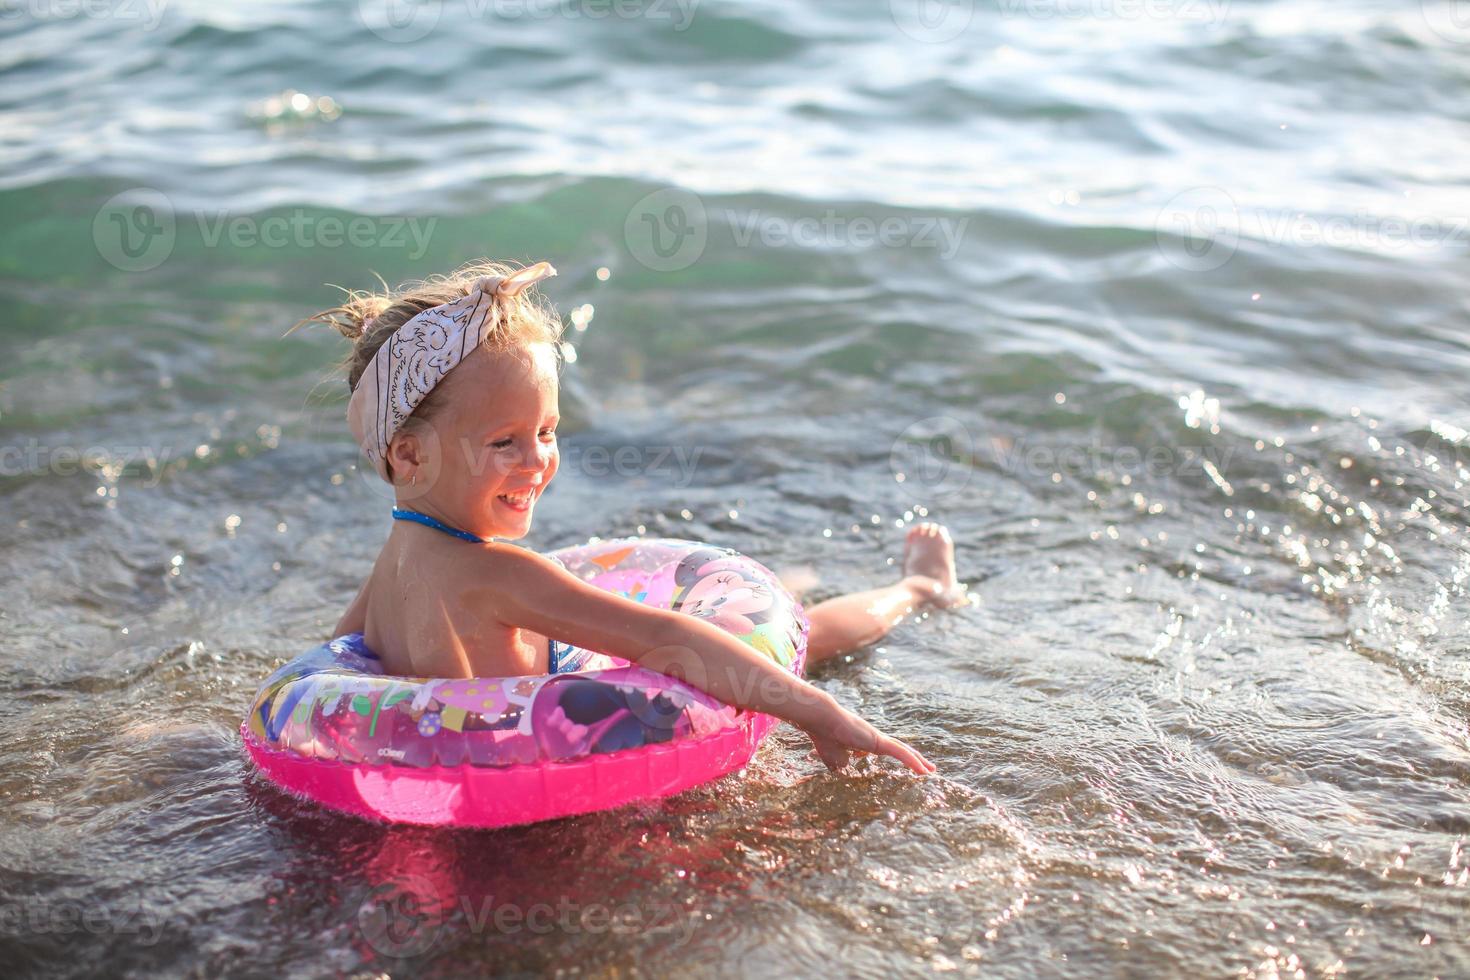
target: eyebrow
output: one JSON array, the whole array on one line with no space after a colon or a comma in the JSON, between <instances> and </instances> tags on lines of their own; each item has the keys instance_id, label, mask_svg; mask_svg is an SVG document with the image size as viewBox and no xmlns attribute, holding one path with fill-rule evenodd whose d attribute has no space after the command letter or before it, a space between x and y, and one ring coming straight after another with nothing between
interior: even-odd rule
<instances>
[{"instance_id":1,"label":"eyebrow","mask_svg":"<svg viewBox=\"0 0 1470 980\"><path fill-rule=\"evenodd\" d=\"M487 438L498 433L514 429L518 427L518 423L503 423L483 430L483 434ZM549 417L549 423L554 424L559 423L561 419L559 412Z\"/></svg>"}]
</instances>

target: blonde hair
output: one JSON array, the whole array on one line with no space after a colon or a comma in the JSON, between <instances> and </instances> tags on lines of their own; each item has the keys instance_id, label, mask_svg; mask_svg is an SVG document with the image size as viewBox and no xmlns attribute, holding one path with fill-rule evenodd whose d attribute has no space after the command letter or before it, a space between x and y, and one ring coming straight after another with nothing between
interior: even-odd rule
<instances>
[{"instance_id":1,"label":"blonde hair","mask_svg":"<svg viewBox=\"0 0 1470 980\"><path fill-rule=\"evenodd\" d=\"M349 390L354 390L378 349L403 325L420 312L469 295L482 277L507 277L524 266L478 259L450 273L408 282L393 290L380 278L383 292L344 289L347 298L339 305L319 312L298 322L288 333L311 322L329 325L354 343L351 351L338 366L345 372ZM551 343L561 365L563 325L554 307L531 286L510 297L500 297L503 314L483 345L499 351L520 349L536 343ZM442 386L430 392L409 417L407 424L428 421L436 411Z\"/></svg>"}]
</instances>

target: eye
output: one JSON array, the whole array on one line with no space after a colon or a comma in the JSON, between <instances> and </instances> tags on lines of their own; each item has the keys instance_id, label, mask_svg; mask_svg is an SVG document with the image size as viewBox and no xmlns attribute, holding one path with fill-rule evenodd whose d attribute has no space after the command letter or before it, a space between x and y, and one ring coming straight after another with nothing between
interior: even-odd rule
<instances>
[{"instance_id":1,"label":"eye","mask_svg":"<svg viewBox=\"0 0 1470 980\"><path fill-rule=\"evenodd\" d=\"M513 443L512 438L504 438L490 442L491 447L497 449L507 449L511 447Z\"/></svg>"},{"instance_id":2,"label":"eye","mask_svg":"<svg viewBox=\"0 0 1470 980\"><path fill-rule=\"evenodd\" d=\"M551 427L541 429L540 436L543 440L550 440L555 438L556 432L555 428Z\"/></svg>"}]
</instances>

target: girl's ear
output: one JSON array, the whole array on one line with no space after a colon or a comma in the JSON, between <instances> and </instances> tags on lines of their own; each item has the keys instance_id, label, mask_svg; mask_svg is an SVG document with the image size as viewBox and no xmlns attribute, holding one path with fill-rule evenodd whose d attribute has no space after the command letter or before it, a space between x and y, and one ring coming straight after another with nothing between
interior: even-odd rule
<instances>
[{"instance_id":1,"label":"girl's ear","mask_svg":"<svg viewBox=\"0 0 1470 980\"><path fill-rule=\"evenodd\" d=\"M401 474L405 477L422 465L422 447L416 434L408 431L401 430L392 437L387 450L387 456L395 475Z\"/></svg>"},{"instance_id":2,"label":"girl's ear","mask_svg":"<svg viewBox=\"0 0 1470 980\"><path fill-rule=\"evenodd\" d=\"M437 452L440 442L432 424L408 425L394 435L387 449L387 457L392 469L395 485L411 484L423 492L439 473L442 462L441 454Z\"/></svg>"}]
</instances>

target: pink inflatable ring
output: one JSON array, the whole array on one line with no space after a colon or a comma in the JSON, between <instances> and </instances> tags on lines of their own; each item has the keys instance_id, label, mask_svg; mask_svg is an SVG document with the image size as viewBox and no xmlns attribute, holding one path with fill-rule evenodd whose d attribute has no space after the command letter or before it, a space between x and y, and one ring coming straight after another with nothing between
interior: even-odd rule
<instances>
[{"instance_id":1,"label":"pink inflatable ring","mask_svg":"<svg viewBox=\"0 0 1470 980\"><path fill-rule=\"evenodd\" d=\"M385 676L377 659L355 632L316 647L277 669L263 684L241 729L246 751L264 777L287 790L342 812L393 822L479 827L521 824L620 806L635 800L666 797L743 767L777 720L768 715L735 709L672 677L605 656L556 645L593 669L520 677L448 680ZM625 539L589 544L552 553L569 571L595 586L644 603L707 619L799 676L805 663L807 623L803 610L766 567L733 551L688 541Z\"/></svg>"}]
</instances>

